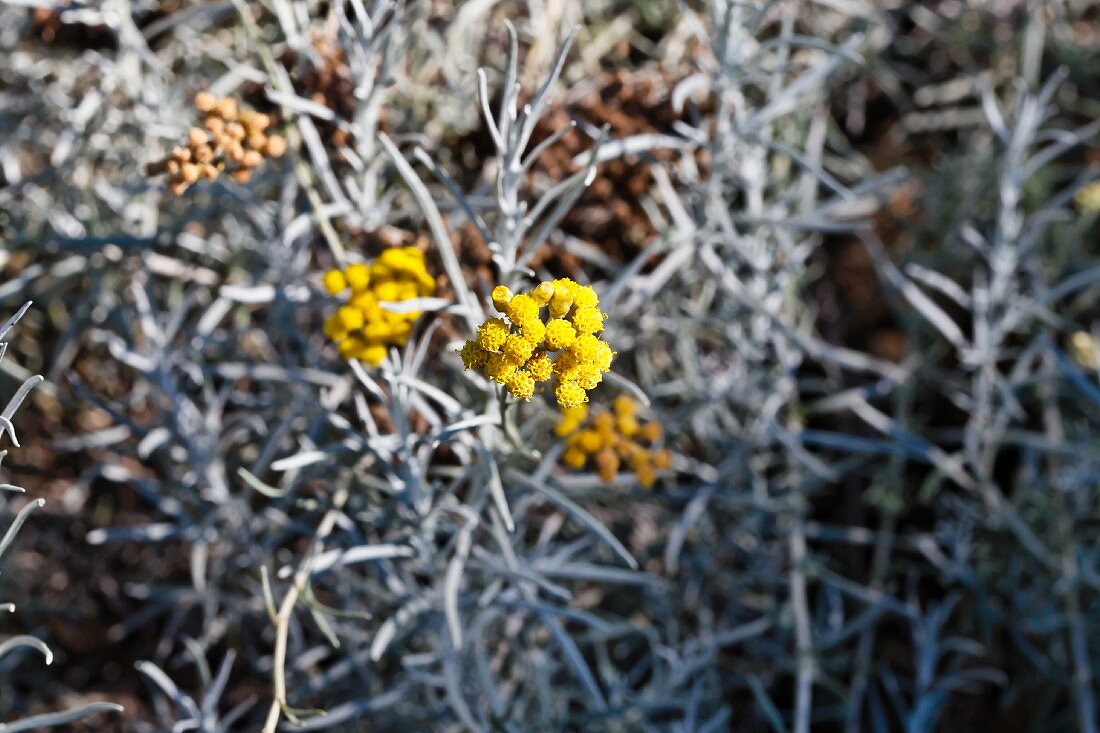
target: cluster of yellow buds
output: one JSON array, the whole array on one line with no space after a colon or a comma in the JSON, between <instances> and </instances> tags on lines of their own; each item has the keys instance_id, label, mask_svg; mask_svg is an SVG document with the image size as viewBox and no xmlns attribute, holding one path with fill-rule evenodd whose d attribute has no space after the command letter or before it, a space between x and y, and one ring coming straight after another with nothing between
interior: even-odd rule
<instances>
[{"instance_id":1,"label":"cluster of yellow buds","mask_svg":"<svg viewBox=\"0 0 1100 733\"><path fill-rule=\"evenodd\" d=\"M669 468L671 456L667 450L656 447L664 432L656 421L639 422L637 415L637 403L628 396L619 396L614 401L612 411L603 410L589 417L587 406L582 405L564 410L556 429L558 435L566 438L567 442L562 458L564 464L575 469L583 469L590 459L602 480L608 484L617 476L624 461L635 474L639 483L646 487L652 486L657 477L657 471Z\"/></svg>"},{"instance_id":2,"label":"cluster of yellow buds","mask_svg":"<svg viewBox=\"0 0 1100 733\"><path fill-rule=\"evenodd\" d=\"M596 292L569 279L541 282L528 293L513 294L506 286L497 286L492 293L493 306L506 317L490 318L479 327L476 337L466 342L461 353L465 368L478 371L506 387L518 399L531 400L536 384L553 379L556 402L563 408L575 407L588 401L588 391L595 388L609 370L614 353L596 334L602 330L606 315L600 311ZM542 312L545 307L547 318L544 323Z\"/></svg>"},{"instance_id":3,"label":"cluster of yellow buds","mask_svg":"<svg viewBox=\"0 0 1100 733\"><path fill-rule=\"evenodd\" d=\"M1077 191L1075 195L1075 200L1078 206L1081 210L1093 212L1100 212L1100 180L1089 183Z\"/></svg>"},{"instance_id":4,"label":"cluster of yellow buds","mask_svg":"<svg viewBox=\"0 0 1100 733\"><path fill-rule=\"evenodd\" d=\"M175 195L180 195L191 185L202 179L215 180L224 170L241 184L249 181L254 170L268 157L280 157L286 151L286 142L281 136L266 134L272 120L266 114L238 108L236 101L230 97L220 99L205 91L197 94L194 101L197 110L205 115L204 128L194 127L188 131L186 145L175 146L167 158L147 167L150 175L168 173L167 188Z\"/></svg>"},{"instance_id":5,"label":"cluster of yellow buds","mask_svg":"<svg viewBox=\"0 0 1100 733\"><path fill-rule=\"evenodd\" d=\"M388 311L385 304L432 296L436 291L436 281L426 270L423 251L414 246L388 248L370 264L355 263L342 270L332 269L323 276L323 284L331 295L339 295L350 289L350 298L325 323L324 332L336 342L342 356L347 359L358 359L372 365L379 365L385 357L388 345L403 345L408 339L414 323L420 315L420 311L400 312Z\"/></svg>"}]
</instances>

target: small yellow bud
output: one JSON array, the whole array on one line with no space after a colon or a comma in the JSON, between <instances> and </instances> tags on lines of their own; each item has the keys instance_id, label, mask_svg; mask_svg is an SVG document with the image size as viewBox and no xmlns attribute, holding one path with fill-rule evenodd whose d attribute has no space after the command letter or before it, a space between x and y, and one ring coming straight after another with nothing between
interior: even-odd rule
<instances>
[{"instance_id":1,"label":"small yellow bud","mask_svg":"<svg viewBox=\"0 0 1100 733\"><path fill-rule=\"evenodd\" d=\"M651 443L658 441L662 437L663 431L659 423L651 421L643 424L639 432L639 436L641 439Z\"/></svg>"},{"instance_id":2,"label":"small yellow bud","mask_svg":"<svg viewBox=\"0 0 1100 733\"><path fill-rule=\"evenodd\" d=\"M549 303L554 294L555 290L554 286L552 282L544 281L531 291L531 296L535 301L541 305Z\"/></svg>"},{"instance_id":3,"label":"small yellow bud","mask_svg":"<svg viewBox=\"0 0 1100 733\"><path fill-rule=\"evenodd\" d=\"M583 469L587 457L583 450L576 447L569 447L562 455L562 461L568 466L575 469Z\"/></svg>"},{"instance_id":4,"label":"small yellow bud","mask_svg":"<svg viewBox=\"0 0 1100 733\"><path fill-rule=\"evenodd\" d=\"M639 427L637 420L632 416L618 416L616 423L617 431L626 437L633 437L638 433Z\"/></svg>"},{"instance_id":5,"label":"small yellow bud","mask_svg":"<svg viewBox=\"0 0 1100 733\"><path fill-rule=\"evenodd\" d=\"M386 356L387 350L385 346L380 344L373 344L364 347L359 351L356 357L360 360L373 366L377 366L383 362Z\"/></svg>"},{"instance_id":6,"label":"small yellow bud","mask_svg":"<svg viewBox=\"0 0 1100 733\"><path fill-rule=\"evenodd\" d=\"M491 294L491 298L495 308L498 312L505 313L509 302L513 299L513 294L510 289L503 285L498 285L493 290Z\"/></svg>"},{"instance_id":7,"label":"small yellow bud","mask_svg":"<svg viewBox=\"0 0 1100 733\"><path fill-rule=\"evenodd\" d=\"M577 445L587 453L594 453L599 450L604 446L604 441L599 433L594 430L582 430L577 436Z\"/></svg>"},{"instance_id":8,"label":"small yellow bud","mask_svg":"<svg viewBox=\"0 0 1100 733\"><path fill-rule=\"evenodd\" d=\"M347 330L354 330L362 327L364 323L363 315L361 311L350 306L343 306L337 310L337 315L342 326Z\"/></svg>"},{"instance_id":9,"label":"small yellow bud","mask_svg":"<svg viewBox=\"0 0 1100 733\"><path fill-rule=\"evenodd\" d=\"M632 398L626 395L619 395L613 402L613 410L617 417L631 417L635 414L636 404Z\"/></svg>"},{"instance_id":10,"label":"small yellow bud","mask_svg":"<svg viewBox=\"0 0 1100 733\"><path fill-rule=\"evenodd\" d=\"M346 273L346 277L349 285L353 291L361 291L366 289L370 282L370 270L368 266L362 263L355 263L348 266Z\"/></svg>"}]
</instances>

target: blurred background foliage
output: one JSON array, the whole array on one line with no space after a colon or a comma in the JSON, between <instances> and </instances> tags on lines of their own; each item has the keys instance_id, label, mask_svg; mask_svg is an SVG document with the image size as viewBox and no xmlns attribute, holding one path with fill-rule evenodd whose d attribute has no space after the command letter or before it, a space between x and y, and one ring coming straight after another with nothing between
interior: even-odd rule
<instances>
[{"instance_id":1,"label":"blurred background foliage","mask_svg":"<svg viewBox=\"0 0 1100 733\"><path fill-rule=\"evenodd\" d=\"M0 367L4 395L35 373L47 377L16 417L22 443L3 462L3 478L46 500L4 560L0 598L17 606L1 631L42 636L57 656L48 670L32 655L0 658L0 721L106 699L127 711L73 730L159 731L188 720L208 731L259 730L271 699L274 638L260 568L270 572L277 604L336 495L349 493L327 548L411 547L415 560L383 559L322 575L289 624L289 706L330 710L306 725L341 730L797 731L1095 731L1100 583L1096 542L1100 480L1100 376L1070 344L1075 333L1100 338L1100 216L1073 198L1100 171L1100 6L1086 0L639 2L384 2L108 0L100 4L0 3L0 301L3 319L32 299ZM318 278L345 250L366 259L398 244L424 247L445 298L456 294L425 213L377 133L391 138L431 190L466 283L484 301L497 277L489 244L415 148L450 177L478 212L496 213L497 150L478 101L476 69L486 67L489 107L498 109L509 44L506 19L518 28L520 102L531 101L569 28L580 27L532 144L575 122L534 164L524 191L541 195L577 171L600 136L644 143L610 154L529 262L539 276L576 278L600 289L620 374L645 390L674 454L673 471L648 490L625 478L610 485L554 467L553 409L525 406L520 427L545 460L510 453L478 431L436 451L440 431L492 404L452 353L466 335L461 313L440 313L419 335L431 355L418 376L462 404L455 410L380 378L377 392L340 360L320 329L331 307ZM292 147L247 182L202 182L177 198L145 172L196 124L191 98L206 89L272 115ZM463 566L460 610L471 649L454 649L444 585ZM502 480L518 527L505 541L486 485ZM386 482L405 470L425 489L421 505ZM0 511L13 517L27 499L0 494ZM251 489L240 468L279 489L272 495Z\"/></svg>"}]
</instances>

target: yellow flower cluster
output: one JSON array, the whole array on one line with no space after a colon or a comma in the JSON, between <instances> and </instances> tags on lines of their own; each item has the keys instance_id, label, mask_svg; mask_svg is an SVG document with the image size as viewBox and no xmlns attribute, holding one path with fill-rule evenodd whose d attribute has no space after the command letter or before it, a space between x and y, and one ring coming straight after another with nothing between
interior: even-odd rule
<instances>
[{"instance_id":1,"label":"yellow flower cluster","mask_svg":"<svg viewBox=\"0 0 1100 733\"><path fill-rule=\"evenodd\" d=\"M670 464L670 452L656 446L663 433L660 425L653 421L640 423L637 416L637 403L629 397L621 396L614 400L612 411L600 411L589 418L586 405L564 410L556 429L557 434L567 439L567 445L562 457L563 463L572 468L583 469L590 458L603 482L611 483L625 461L643 487L653 486L659 470L667 469Z\"/></svg>"},{"instance_id":2,"label":"yellow flower cluster","mask_svg":"<svg viewBox=\"0 0 1100 733\"><path fill-rule=\"evenodd\" d=\"M540 283L528 293L513 294L506 286L497 286L492 293L493 306L505 317L490 318L479 327L476 336L464 345L461 354L465 368L478 371L506 387L518 399L531 400L536 384L553 379L556 401L563 408L575 407L588 401L588 391L595 388L609 370L614 353L596 334L602 330L606 315L600 311L598 297L592 287L580 285L568 278Z\"/></svg>"},{"instance_id":3,"label":"yellow flower cluster","mask_svg":"<svg viewBox=\"0 0 1100 733\"><path fill-rule=\"evenodd\" d=\"M333 269L325 274L323 280L326 291L337 296L350 289L350 298L325 323L324 332L338 344L341 355L348 359L358 359L372 365L378 365L385 357L388 345L401 345L405 343L420 312L395 312L386 309L385 304L435 295L437 281L426 271L423 252L414 246L388 248L370 264L356 263L343 270Z\"/></svg>"},{"instance_id":4,"label":"yellow flower cluster","mask_svg":"<svg viewBox=\"0 0 1100 733\"><path fill-rule=\"evenodd\" d=\"M278 135L268 135L267 128L272 124L268 115L238 108L237 102L230 97L219 99L205 90L195 96L195 108L205 116L204 128L194 127L188 131L186 145L176 146L167 158L149 166L147 172L151 175L168 173L167 186L172 195L180 195L190 186L202 179L214 180L225 170L237 181L243 183L250 180L253 170L261 164L266 157L280 157L286 151L286 141Z\"/></svg>"},{"instance_id":5,"label":"yellow flower cluster","mask_svg":"<svg viewBox=\"0 0 1100 733\"><path fill-rule=\"evenodd\" d=\"M1089 183L1077 191L1075 195L1075 200L1079 208L1085 211L1096 212L1100 212L1100 180Z\"/></svg>"}]
</instances>

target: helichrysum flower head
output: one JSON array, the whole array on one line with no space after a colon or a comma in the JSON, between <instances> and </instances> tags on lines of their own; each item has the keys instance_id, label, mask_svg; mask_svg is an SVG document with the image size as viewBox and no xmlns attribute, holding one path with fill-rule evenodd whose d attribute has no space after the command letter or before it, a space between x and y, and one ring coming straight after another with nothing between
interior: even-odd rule
<instances>
[{"instance_id":1,"label":"helichrysum flower head","mask_svg":"<svg viewBox=\"0 0 1100 733\"><path fill-rule=\"evenodd\" d=\"M348 300L325 323L325 333L337 343L342 356L376 365L384 359L389 345L402 345L408 340L420 312L397 312L386 309L386 304L435 295L436 281L426 270L423 253L417 247L394 247L386 250L372 263L354 263L342 270L330 270L322 278L325 289L334 296L340 296L350 289ZM469 368L484 368L490 351L477 342L471 342L463 349L462 358ZM504 325L502 339L507 337L508 328Z\"/></svg>"},{"instance_id":2,"label":"helichrysum flower head","mask_svg":"<svg viewBox=\"0 0 1100 733\"><path fill-rule=\"evenodd\" d=\"M483 348L480 344L473 340L466 342L460 354L466 369L481 369L485 364L487 360L489 352Z\"/></svg>"},{"instance_id":3,"label":"helichrysum flower head","mask_svg":"<svg viewBox=\"0 0 1100 733\"><path fill-rule=\"evenodd\" d=\"M597 307L576 307L572 319L572 324L576 331L581 334L593 334L603 330L603 324L605 316Z\"/></svg>"},{"instance_id":4,"label":"helichrysum flower head","mask_svg":"<svg viewBox=\"0 0 1100 733\"><path fill-rule=\"evenodd\" d=\"M507 316L513 325L522 327L526 324L539 320L540 304L528 294L520 294L513 297L507 306L506 311Z\"/></svg>"},{"instance_id":5,"label":"helichrysum flower head","mask_svg":"<svg viewBox=\"0 0 1100 733\"><path fill-rule=\"evenodd\" d=\"M529 292L513 294L506 286L496 286L491 295L494 306L504 317L490 318L478 327L476 336L462 348L462 357L465 368L475 370L504 385L514 397L526 400L531 398L538 383L553 380L553 389L558 405L567 409L582 406L588 401L588 391L596 387L609 370L614 354L610 346L596 335L602 330L606 315L598 310L598 295L591 287L581 286L569 279L541 282Z\"/></svg>"},{"instance_id":6,"label":"helichrysum flower head","mask_svg":"<svg viewBox=\"0 0 1100 733\"><path fill-rule=\"evenodd\" d=\"M502 318L492 318L483 323L478 329L477 336L477 342L480 346L488 351L495 351L500 349L505 343L510 333L507 323Z\"/></svg>"},{"instance_id":7,"label":"helichrysum flower head","mask_svg":"<svg viewBox=\"0 0 1100 733\"><path fill-rule=\"evenodd\" d=\"M502 384L507 384L510 378L518 367L517 363L511 360L503 354L499 353L490 353L487 358L485 368L485 373L489 378Z\"/></svg>"},{"instance_id":8,"label":"helichrysum flower head","mask_svg":"<svg viewBox=\"0 0 1100 733\"><path fill-rule=\"evenodd\" d=\"M503 347L503 353L513 362L523 364L532 356L536 344L529 341L521 334L512 334L507 337Z\"/></svg>"},{"instance_id":9,"label":"helichrysum flower head","mask_svg":"<svg viewBox=\"0 0 1100 733\"><path fill-rule=\"evenodd\" d=\"M631 397L621 396L615 400L611 411L603 410L590 415L586 407L564 410L554 432L566 439L566 447L562 455L563 465L578 470L590 465L605 483L610 483L618 474L625 463L642 486L651 486L656 480L658 472L669 468L671 461L670 453L658 445L663 432L656 421L640 423L637 418L637 404Z\"/></svg>"},{"instance_id":10,"label":"helichrysum flower head","mask_svg":"<svg viewBox=\"0 0 1100 733\"><path fill-rule=\"evenodd\" d=\"M576 330L570 323L562 319L552 319L546 324L545 333L545 342L548 349L553 350L559 350L570 346L576 340Z\"/></svg>"},{"instance_id":11,"label":"helichrysum flower head","mask_svg":"<svg viewBox=\"0 0 1100 733\"><path fill-rule=\"evenodd\" d=\"M530 400L533 395L535 386L535 381L531 374L523 369L517 369L507 378L506 385L511 394L520 399L526 400Z\"/></svg>"},{"instance_id":12,"label":"helichrysum flower head","mask_svg":"<svg viewBox=\"0 0 1100 733\"><path fill-rule=\"evenodd\" d=\"M529 359L525 365L527 370L537 382L543 382L549 380L553 373L553 362L544 354L537 354Z\"/></svg>"},{"instance_id":13,"label":"helichrysum flower head","mask_svg":"<svg viewBox=\"0 0 1100 733\"><path fill-rule=\"evenodd\" d=\"M555 396L558 403L561 407L566 408L577 407L587 402L588 398L586 392L577 382L571 381L560 381L555 390Z\"/></svg>"}]
</instances>

